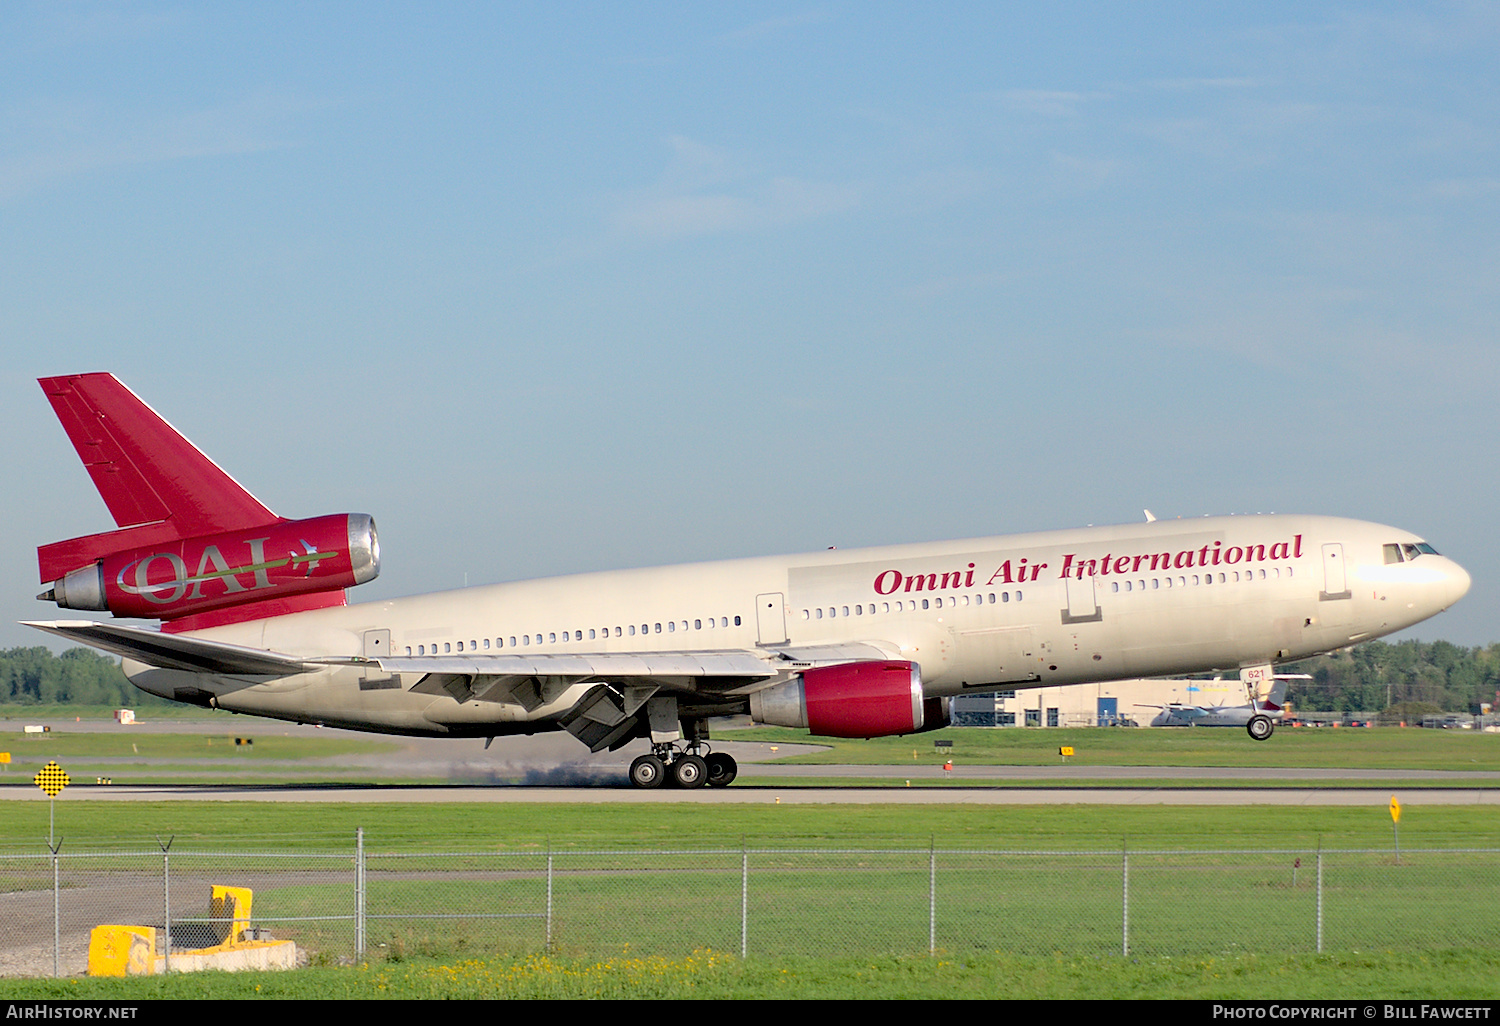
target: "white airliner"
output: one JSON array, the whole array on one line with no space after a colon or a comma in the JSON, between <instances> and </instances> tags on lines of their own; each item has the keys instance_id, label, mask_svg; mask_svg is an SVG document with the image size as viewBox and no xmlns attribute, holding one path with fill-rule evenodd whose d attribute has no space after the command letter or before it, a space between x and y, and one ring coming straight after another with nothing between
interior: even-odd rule
<instances>
[{"instance_id":1,"label":"white airliner","mask_svg":"<svg viewBox=\"0 0 1500 1026\"><path fill-rule=\"evenodd\" d=\"M1283 515L1214 517L585 574L347 605L344 590L377 574L380 551L372 518L350 513L291 522L273 514L108 373L42 379L41 384L119 528L38 549L43 598L60 606L162 621L161 629L94 621L45 621L30 625L121 655L133 684L152 694L237 712L393 734L486 737L563 729L596 751L649 737L653 751L635 760L628 775L635 786L728 784L737 773L733 758L711 750L705 719L730 713L839 738L913 733L946 725L951 695L1228 669L1252 684L1267 678L1273 666L1400 630L1446 609L1470 588L1469 574L1408 531L1348 519ZM1273 723L1262 715L1246 725L1253 738L1269 737Z\"/></svg>"}]
</instances>

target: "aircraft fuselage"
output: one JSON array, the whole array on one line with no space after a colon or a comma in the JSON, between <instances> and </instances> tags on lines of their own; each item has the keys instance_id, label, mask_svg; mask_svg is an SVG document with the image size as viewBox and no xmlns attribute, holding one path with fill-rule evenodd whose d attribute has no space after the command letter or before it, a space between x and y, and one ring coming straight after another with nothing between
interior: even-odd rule
<instances>
[{"instance_id":1,"label":"aircraft fuselage","mask_svg":"<svg viewBox=\"0 0 1500 1026\"><path fill-rule=\"evenodd\" d=\"M1296 660L1404 629L1448 607L1468 590L1468 574L1435 551L1390 562L1391 545L1409 552L1422 541L1407 531L1360 521L1318 516L1258 515L1174 520L966 540L603 572L518 582L303 612L191 632L194 637L345 663L276 679L187 673L127 660L126 672L146 691L241 712L402 734L484 736L551 729L591 686L584 678L537 691L530 702L412 691L429 674L455 674L501 657L539 660L538 678L558 656L609 657L643 653L746 653L765 661L767 682L784 681L806 666L849 661L851 652L917 664L927 696L1213 671ZM663 673L655 685L678 695L683 716L747 710L748 689L713 688Z\"/></svg>"}]
</instances>

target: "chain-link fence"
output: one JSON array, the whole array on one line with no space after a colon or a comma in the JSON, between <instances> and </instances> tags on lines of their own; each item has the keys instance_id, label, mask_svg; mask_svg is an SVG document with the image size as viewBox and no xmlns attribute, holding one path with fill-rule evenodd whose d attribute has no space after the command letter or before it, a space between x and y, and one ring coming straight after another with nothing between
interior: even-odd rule
<instances>
[{"instance_id":1,"label":"chain-link fence","mask_svg":"<svg viewBox=\"0 0 1500 1026\"><path fill-rule=\"evenodd\" d=\"M1500 947L1500 917L1494 916L1500 849L1131 851L1025 851L936 848L443 852L368 852L362 836L344 852L264 853L188 851L0 854L0 975L77 974L85 969L90 929L99 924L164 926L180 950L207 927L211 884L229 884L253 889L252 923L265 935L294 940L309 960L326 965L359 959L553 951L582 956L630 953L674 955L706 948L754 957L986 952L1112 956Z\"/></svg>"}]
</instances>

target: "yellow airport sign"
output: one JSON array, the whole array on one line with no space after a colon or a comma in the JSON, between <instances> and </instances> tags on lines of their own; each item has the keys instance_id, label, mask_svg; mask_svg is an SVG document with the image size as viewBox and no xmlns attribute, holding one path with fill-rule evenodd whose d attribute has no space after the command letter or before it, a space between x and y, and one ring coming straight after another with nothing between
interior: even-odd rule
<instances>
[{"instance_id":1,"label":"yellow airport sign","mask_svg":"<svg viewBox=\"0 0 1500 1026\"><path fill-rule=\"evenodd\" d=\"M34 784L44 791L50 798L55 798L66 787L71 783L69 776L56 761L49 761L33 778Z\"/></svg>"}]
</instances>

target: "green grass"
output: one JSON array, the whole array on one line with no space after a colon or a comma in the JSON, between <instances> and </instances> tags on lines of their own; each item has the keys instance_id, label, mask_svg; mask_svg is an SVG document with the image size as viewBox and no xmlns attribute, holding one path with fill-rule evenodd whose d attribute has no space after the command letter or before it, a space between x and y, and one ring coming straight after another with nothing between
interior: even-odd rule
<instances>
[{"instance_id":1,"label":"green grass","mask_svg":"<svg viewBox=\"0 0 1500 1026\"><path fill-rule=\"evenodd\" d=\"M1389 848L1393 829L1384 804L1357 807L1001 805L774 804L769 792L765 804L674 804L424 803L134 802L88 801L68 790L56 802L56 829L72 851L125 848L155 851L155 838L175 837L177 848L261 850L348 851L357 827L364 826L370 850L455 850L540 851L562 849L775 846L937 845L950 847L1118 849L1124 840L1134 848L1304 847ZM1492 806L1406 803L1400 841L1408 847L1500 847L1500 819ZM28 801L7 804L0 820L0 847L42 852L48 829L48 802Z\"/></svg>"},{"instance_id":2,"label":"green grass","mask_svg":"<svg viewBox=\"0 0 1500 1026\"><path fill-rule=\"evenodd\" d=\"M1437 770L1445 776L1420 782L1423 787L1498 788L1500 779L1474 775L1500 773L1500 735L1412 728L1279 730L1271 741L1256 744L1238 729L1002 729L952 728L915 737L860 740L822 739L779 727L720 732L720 738L772 744L823 745L829 750L782 757L779 762L792 765L882 765L930 769L951 757L956 765L951 778L915 781L921 786L1045 787L1058 786L1140 787L1140 782L1126 778L1055 781L997 781L971 777L965 771L978 766L1258 767L1287 770L1285 778L1254 782L1256 786L1305 786L1296 770ZM12 765L0 768L0 783L27 781L47 760L57 759L81 785L103 776L119 784L266 784L379 781L386 784L451 783L447 774L390 776L349 762L352 757L381 755L417 742L379 738L299 737L270 733L256 735L252 745L235 745L233 729L245 722L204 720L202 732L187 734L134 732L71 733L65 724L44 736L25 735L15 728L0 731L0 751L11 752ZM740 785L778 788L811 786L886 787L901 778L757 778L746 774ZM1412 787L1413 781L1346 778L1345 784L1368 788ZM1242 782L1202 779L1171 781L1172 787L1235 787ZM1061 746L1071 746L1076 754L1065 760L1058 753ZM952 748L935 748L933 740L952 741Z\"/></svg>"},{"instance_id":3,"label":"green grass","mask_svg":"<svg viewBox=\"0 0 1500 1026\"><path fill-rule=\"evenodd\" d=\"M52 759L86 759L94 762L113 761L121 765L139 760L205 760L220 766L336 758L349 755L377 755L400 749L399 744L390 741L343 738L311 738L261 734L254 736L249 744L236 744L236 734L205 731L201 733L73 733L61 728L44 735L27 735L18 730L0 730L0 750L11 752L13 763L7 773L16 774L24 764L41 764Z\"/></svg>"},{"instance_id":4,"label":"green grass","mask_svg":"<svg viewBox=\"0 0 1500 1026\"><path fill-rule=\"evenodd\" d=\"M778 727L729 732L720 735L735 740L828 745L829 750L790 756L777 761L794 764L899 765L934 765L951 756L957 765L1250 767L1362 769L1409 769L1500 772L1500 734L1403 728L1278 729L1270 741L1254 742L1239 728L1194 728L1140 729L1112 728L1007 729L949 728L917 736L863 740L811 738L803 732ZM1065 760L1058 753L1062 746L1073 746L1076 755ZM933 741L951 740L952 748L937 749Z\"/></svg>"},{"instance_id":5,"label":"green grass","mask_svg":"<svg viewBox=\"0 0 1500 1026\"><path fill-rule=\"evenodd\" d=\"M1493 1000L1500 996L1500 953L1459 949L1425 953L1345 952L1324 955L1122 959L1054 956L1017 957L991 953L933 957L739 959L709 950L671 959L619 954L602 960L533 955L441 960L420 957L341 969L315 968L280 973L205 973L164 978L27 980L0 980L0 1000L105 1000L109 1001L295 999L767 999L1060 999L1329 1000Z\"/></svg>"},{"instance_id":6,"label":"green grass","mask_svg":"<svg viewBox=\"0 0 1500 1026\"><path fill-rule=\"evenodd\" d=\"M266 923L316 953L316 968L288 974L208 974L168 980L0 981L0 999L203 997L1281 997L1500 997L1500 921L1490 916L1498 857L1414 851L1445 846L1500 848L1500 823L1490 807L1407 805L1398 865L1385 808L1232 807L659 805L423 804L164 802L63 802L57 804L64 851L155 850L155 837L173 836L173 894L207 894L207 884L256 876L255 919L348 915L352 906L351 852L355 825L366 827L370 914L499 912L531 918L369 921L369 960L363 967L332 968L352 947L349 921ZM7 805L0 834L10 852L42 850L32 837L46 830L45 802ZM740 844L750 848L841 847L836 854L751 853L749 961L721 954L739 951ZM1379 848L1374 854L1330 856L1325 869L1324 956L1315 956L1314 848L1323 848ZM927 846L951 850L938 855L938 957L927 958ZM553 952L543 957L544 855L555 852ZM1131 958L1120 957L1122 846L1130 853ZM0 874L24 890L48 885L43 864L18 860ZM326 852L330 857L300 864L201 852ZM1304 864L1294 871L1294 852L1227 856L1219 848L1297 848ZM145 879L159 870L159 857L149 856L129 870ZM434 854L395 858L381 852L486 852L471 858ZM82 857L64 866L86 874L107 861ZM1070 854L980 854L978 848Z\"/></svg>"}]
</instances>

